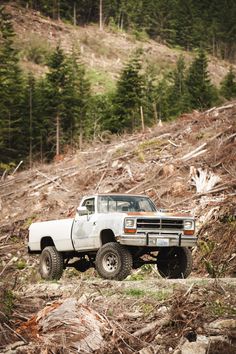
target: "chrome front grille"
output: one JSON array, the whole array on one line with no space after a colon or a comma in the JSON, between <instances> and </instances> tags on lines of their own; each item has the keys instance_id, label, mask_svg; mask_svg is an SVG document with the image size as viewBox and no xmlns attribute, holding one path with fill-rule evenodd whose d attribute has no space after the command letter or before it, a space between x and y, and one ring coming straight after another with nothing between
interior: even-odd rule
<instances>
[{"instance_id":1,"label":"chrome front grille","mask_svg":"<svg viewBox=\"0 0 236 354\"><path fill-rule=\"evenodd\" d=\"M159 229L157 230L164 229L173 229L182 230L183 228L183 220L175 219L166 219L154 218L152 219L141 218L137 219L137 229L143 229L141 230L152 229L150 230Z\"/></svg>"}]
</instances>

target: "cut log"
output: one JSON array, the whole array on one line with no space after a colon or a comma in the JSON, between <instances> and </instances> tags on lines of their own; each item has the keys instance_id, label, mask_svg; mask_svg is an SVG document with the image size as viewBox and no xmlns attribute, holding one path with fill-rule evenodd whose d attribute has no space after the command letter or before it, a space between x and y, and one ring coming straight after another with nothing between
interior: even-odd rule
<instances>
[{"instance_id":1,"label":"cut log","mask_svg":"<svg viewBox=\"0 0 236 354\"><path fill-rule=\"evenodd\" d=\"M76 298L68 298L63 301L57 301L47 306L39 312L28 321L21 325L21 326L17 331L19 334L27 332L29 336L31 332L32 339L36 340L40 335L40 342L46 345L50 342L50 349L57 345L57 348L64 348L65 343L69 352L76 349L76 352L87 353L92 353L97 350L101 350L105 344L105 341L103 335L109 332L107 320L97 312L91 308L83 304L80 304Z\"/></svg>"},{"instance_id":2,"label":"cut log","mask_svg":"<svg viewBox=\"0 0 236 354\"><path fill-rule=\"evenodd\" d=\"M52 183L56 185L58 187L68 192L70 192L68 189L60 185L60 183L59 183L54 179L49 177L45 174L37 170L36 170L38 174L42 176ZM57 179L60 177L56 177Z\"/></svg>"},{"instance_id":3,"label":"cut log","mask_svg":"<svg viewBox=\"0 0 236 354\"><path fill-rule=\"evenodd\" d=\"M204 148L207 144L208 143L205 143L201 145L197 148L185 155L181 158L181 160L186 161L193 157L194 155Z\"/></svg>"},{"instance_id":4,"label":"cut log","mask_svg":"<svg viewBox=\"0 0 236 354\"><path fill-rule=\"evenodd\" d=\"M157 320L138 330L132 334L133 336L138 337L139 337L150 332L154 330L158 327L162 327L168 325L170 321L170 316L166 316L166 317Z\"/></svg>"}]
</instances>

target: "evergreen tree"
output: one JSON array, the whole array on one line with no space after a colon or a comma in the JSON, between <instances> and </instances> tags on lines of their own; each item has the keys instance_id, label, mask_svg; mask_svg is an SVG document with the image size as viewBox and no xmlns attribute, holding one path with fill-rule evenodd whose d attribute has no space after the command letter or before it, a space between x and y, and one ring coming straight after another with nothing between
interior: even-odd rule
<instances>
[{"instance_id":1,"label":"evergreen tree","mask_svg":"<svg viewBox=\"0 0 236 354\"><path fill-rule=\"evenodd\" d=\"M224 97L229 100L235 97L236 97L236 80L234 72L232 67L231 65L229 71L224 78L221 83L221 87L220 92L223 96Z\"/></svg>"},{"instance_id":2,"label":"evergreen tree","mask_svg":"<svg viewBox=\"0 0 236 354\"><path fill-rule=\"evenodd\" d=\"M115 132L120 131L127 128L129 130L133 131L136 127L140 126L140 107L142 104L143 90L144 84L143 77L140 73L141 67L141 51L137 50L124 68L122 72L119 80L117 84L117 91L114 100L114 115L112 124L112 131Z\"/></svg>"},{"instance_id":3,"label":"evergreen tree","mask_svg":"<svg viewBox=\"0 0 236 354\"><path fill-rule=\"evenodd\" d=\"M148 65L147 69L145 70L144 77L144 85L142 101L142 105L143 109L145 126L149 126L154 124L157 122L157 118L156 103L155 104L156 96L156 82L157 78L154 69L152 65Z\"/></svg>"},{"instance_id":4,"label":"evergreen tree","mask_svg":"<svg viewBox=\"0 0 236 354\"><path fill-rule=\"evenodd\" d=\"M46 97L47 111L46 113L48 118L50 139L50 141L53 134L55 138L51 141L53 150L56 150L56 155L60 155L60 149L63 138L62 123L64 112L64 102L63 97L65 85L66 77L66 62L65 56L61 48L57 46L54 52L51 56L48 64L49 68L49 72L46 76L46 80L47 84L46 89L47 93Z\"/></svg>"},{"instance_id":5,"label":"evergreen tree","mask_svg":"<svg viewBox=\"0 0 236 354\"><path fill-rule=\"evenodd\" d=\"M181 55L178 60L176 65L176 69L173 71L172 76L172 83L170 84L168 96L169 115L172 117L175 117L184 112L188 111L188 107L187 90L185 80L185 66L184 57Z\"/></svg>"},{"instance_id":6,"label":"evergreen tree","mask_svg":"<svg viewBox=\"0 0 236 354\"><path fill-rule=\"evenodd\" d=\"M89 127L90 123L88 119L88 112L91 93L90 90L90 84L86 77L85 69L84 65L81 61L80 55L75 54L77 53L73 49L71 56L67 58L66 63L66 78L64 91L63 93L63 97L65 109L63 123L63 127L64 131L67 135L67 141L70 143L77 140L77 136L79 133L79 145L81 149L82 144L83 136L89 131Z\"/></svg>"},{"instance_id":7,"label":"evergreen tree","mask_svg":"<svg viewBox=\"0 0 236 354\"><path fill-rule=\"evenodd\" d=\"M38 159L39 158L42 163L44 159L49 160L55 155L55 136L54 125L50 115L50 107L48 106L50 102L50 98L49 93L47 78L43 78L36 81L35 92L36 90L35 99L35 105L34 114L36 110L37 121L35 123L36 132L33 133L34 141L34 153Z\"/></svg>"},{"instance_id":8,"label":"evergreen tree","mask_svg":"<svg viewBox=\"0 0 236 354\"><path fill-rule=\"evenodd\" d=\"M169 116L169 112L168 95L168 90L169 86L168 85L168 81L166 77L165 77L161 80L160 80L156 88L155 97L155 106L157 114L157 117L158 121L168 120Z\"/></svg>"},{"instance_id":9,"label":"evergreen tree","mask_svg":"<svg viewBox=\"0 0 236 354\"><path fill-rule=\"evenodd\" d=\"M13 44L13 39L15 35L11 22L11 16L5 12L3 7L0 7L0 114L1 118L0 129L0 160L6 162L21 159L24 142L21 141L22 124L21 107L22 101L23 81L21 71L18 62L18 53Z\"/></svg>"},{"instance_id":10,"label":"evergreen tree","mask_svg":"<svg viewBox=\"0 0 236 354\"><path fill-rule=\"evenodd\" d=\"M39 148L41 136L40 134L41 130L41 116L39 110L39 93L37 89L37 84L35 79L31 71L28 75L24 90L23 102L22 107L22 116L24 117L23 122L23 129L21 138L25 145L25 149L24 154L29 162L30 168L34 160L39 157Z\"/></svg>"},{"instance_id":11,"label":"evergreen tree","mask_svg":"<svg viewBox=\"0 0 236 354\"><path fill-rule=\"evenodd\" d=\"M94 139L103 132L106 131L111 131L115 128L113 127L112 127L113 108L114 94L112 93L107 93L103 94L97 94L92 96L90 100L89 111L90 120L89 129L90 127L89 135L93 137L93 139Z\"/></svg>"},{"instance_id":12,"label":"evergreen tree","mask_svg":"<svg viewBox=\"0 0 236 354\"><path fill-rule=\"evenodd\" d=\"M208 64L207 58L203 50L199 50L198 54L192 63L189 69L187 74L186 83L188 94L189 105L191 109L200 109L209 108L217 98L215 93L214 88L210 81L208 70L207 68Z\"/></svg>"}]
</instances>

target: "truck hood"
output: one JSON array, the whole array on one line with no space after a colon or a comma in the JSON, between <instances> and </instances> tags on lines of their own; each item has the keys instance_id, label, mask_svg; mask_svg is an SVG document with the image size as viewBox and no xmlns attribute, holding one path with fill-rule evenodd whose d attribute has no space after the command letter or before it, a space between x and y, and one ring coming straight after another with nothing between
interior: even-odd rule
<instances>
[{"instance_id":1,"label":"truck hood","mask_svg":"<svg viewBox=\"0 0 236 354\"><path fill-rule=\"evenodd\" d=\"M181 213L170 213L158 211L159 212L127 212L126 215L129 216L135 216L140 217L138 216L155 217L162 217L185 218L193 218L193 216Z\"/></svg>"}]
</instances>

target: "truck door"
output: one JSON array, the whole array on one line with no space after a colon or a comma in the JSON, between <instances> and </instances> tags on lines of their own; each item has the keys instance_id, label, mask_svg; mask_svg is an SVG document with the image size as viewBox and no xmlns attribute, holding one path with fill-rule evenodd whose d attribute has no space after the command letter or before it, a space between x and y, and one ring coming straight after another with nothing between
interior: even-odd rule
<instances>
[{"instance_id":1,"label":"truck door","mask_svg":"<svg viewBox=\"0 0 236 354\"><path fill-rule=\"evenodd\" d=\"M96 219L97 219L95 211L95 198L89 198L85 199L82 205L86 207L89 214L76 217L73 225L72 232L72 239L74 246L75 250L79 251L80 250L86 250L95 249L100 246L95 247L98 240L98 234L96 237Z\"/></svg>"}]
</instances>

